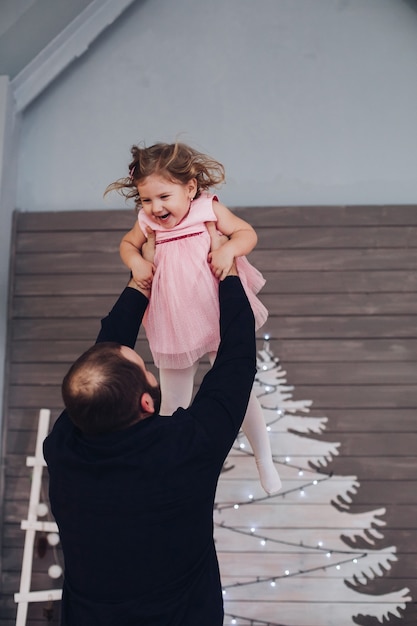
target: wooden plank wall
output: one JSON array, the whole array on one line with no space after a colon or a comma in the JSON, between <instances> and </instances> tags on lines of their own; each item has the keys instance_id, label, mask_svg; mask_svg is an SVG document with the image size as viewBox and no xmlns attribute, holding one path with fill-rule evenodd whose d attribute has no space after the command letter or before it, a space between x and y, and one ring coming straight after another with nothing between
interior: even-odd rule
<instances>
[{"instance_id":1,"label":"wooden plank wall","mask_svg":"<svg viewBox=\"0 0 417 626\"><path fill-rule=\"evenodd\" d=\"M396 546L398 561L380 577L369 583L365 593L387 594L407 587L414 602L417 597L417 475L416 365L417 207L409 206L365 207L268 207L236 208L236 212L255 226L260 242L250 258L268 280L261 297L271 313L264 331L270 334L270 347L286 371L295 400L311 399L314 414L328 417L327 430L315 439L340 443L340 454L332 458L327 469L339 475L357 476L360 486L348 509L353 514L385 507L384 522L378 547ZM56 213L16 213L10 321L10 336L4 441L5 453L5 488L3 496L0 625L9 626L15 623L16 608L12 596L19 588L24 536L19 523L26 517L31 476L24 459L34 453L38 412L41 407L50 408L54 417L61 408L60 382L71 362L92 343L100 320L126 282L127 274L118 257L118 242L135 218L130 210ZM300 587L316 588L317 578L296 582L290 598L277 604L256 593L229 605L225 624L233 623L232 611L248 616L254 609L253 621L235 621L242 624L280 624L299 626L331 626L354 623L376 626L379 620L366 615L351 621L349 609L342 620L330 597L328 617L314 619L315 591L308 603ZM238 549L232 559L219 531L217 538L225 584L233 580L233 568L250 577L254 555ZM63 557L49 548L42 559L36 550L32 589L59 587L60 583L47 576L48 566ZM230 464L241 469L222 478L223 491L247 479L246 461L235 449L230 456ZM46 604L32 604L29 609L28 625L58 624L57 609L51 617ZM417 624L416 604L409 602L399 617L391 615L384 624L408 626ZM326 520L329 503L315 504L307 518ZM259 571L267 570L270 556L276 560L276 550L263 552ZM283 499L265 503L279 520ZM151 362L145 338L141 335L136 349ZM297 592L302 618L289 608L297 603ZM304 520L304 534L318 524ZM287 537L292 528L278 528L280 535ZM302 521L294 519L294 527L299 527ZM283 469L284 489L287 474ZM259 348L264 343L260 333Z\"/></svg>"}]
</instances>

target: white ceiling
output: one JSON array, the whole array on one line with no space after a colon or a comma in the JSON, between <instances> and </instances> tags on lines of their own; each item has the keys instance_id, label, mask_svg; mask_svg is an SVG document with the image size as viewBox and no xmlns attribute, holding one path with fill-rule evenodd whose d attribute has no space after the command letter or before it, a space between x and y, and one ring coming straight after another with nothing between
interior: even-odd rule
<instances>
[{"instance_id":1,"label":"white ceiling","mask_svg":"<svg viewBox=\"0 0 417 626\"><path fill-rule=\"evenodd\" d=\"M108 27L132 4L141 0L0 0L0 74L9 76L14 93L18 111L22 110L74 60L84 54L93 41Z\"/></svg>"},{"instance_id":2,"label":"white ceiling","mask_svg":"<svg viewBox=\"0 0 417 626\"><path fill-rule=\"evenodd\" d=\"M58 35L93 1L91 0L0 0L0 74L7 75L12 79Z\"/></svg>"}]
</instances>

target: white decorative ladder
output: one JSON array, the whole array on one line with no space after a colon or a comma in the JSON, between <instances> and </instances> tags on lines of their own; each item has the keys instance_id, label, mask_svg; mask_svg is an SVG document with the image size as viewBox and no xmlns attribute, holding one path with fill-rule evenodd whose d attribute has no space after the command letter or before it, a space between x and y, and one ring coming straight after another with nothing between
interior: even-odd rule
<instances>
[{"instance_id":1,"label":"white decorative ladder","mask_svg":"<svg viewBox=\"0 0 417 626\"><path fill-rule=\"evenodd\" d=\"M43 442L48 433L50 416L50 410L41 408L39 415L38 429L35 456L26 458L26 465L33 468L28 515L28 519L21 522L21 528L26 531L22 566L20 586L19 592L14 595L14 599L18 606L17 611L16 626L25 626L29 602L40 602L61 600L62 595L62 589L56 589L37 591L30 591L32 574L33 555L36 532L58 533L56 522L38 521L38 508L40 500L43 467L46 467L42 450Z\"/></svg>"}]
</instances>

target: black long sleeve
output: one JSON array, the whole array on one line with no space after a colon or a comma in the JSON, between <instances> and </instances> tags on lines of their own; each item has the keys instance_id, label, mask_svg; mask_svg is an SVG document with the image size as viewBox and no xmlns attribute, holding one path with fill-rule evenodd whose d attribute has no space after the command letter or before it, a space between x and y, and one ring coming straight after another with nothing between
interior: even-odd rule
<instances>
[{"instance_id":1,"label":"black long sleeve","mask_svg":"<svg viewBox=\"0 0 417 626\"><path fill-rule=\"evenodd\" d=\"M96 343L111 341L133 348L135 344L142 320L144 314L148 304L148 299L142 293L135 289L130 287L126 287L107 316L101 320L101 329L97 338Z\"/></svg>"}]
</instances>

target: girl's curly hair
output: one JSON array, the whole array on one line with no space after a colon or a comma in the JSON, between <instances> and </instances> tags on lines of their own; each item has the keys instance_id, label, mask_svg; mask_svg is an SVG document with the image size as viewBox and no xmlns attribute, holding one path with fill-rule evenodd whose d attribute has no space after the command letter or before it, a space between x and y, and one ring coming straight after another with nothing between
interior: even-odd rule
<instances>
[{"instance_id":1,"label":"girl's curly hair","mask_svg":"<svg viewBox=\"0 0 417 626\"><path fill-rule=\"evenodd\" d=\"M153 173L166 178L172 182L183 184L187 183L195 177L197 181L197 193L195 197L199 196L202 190L206 190L213 186L217 186L225 180L225 172L224 167L221 163L183 143L176 142L171 144L159 142L148 148L135 145L131 147L132 160L129 165L129 176L117 180L109 185L105 191L105 195L111 191L116 190L128 199L133 198L137 209L141 209L141 200L136 186Z\"/></svg>"}]
</instances>

